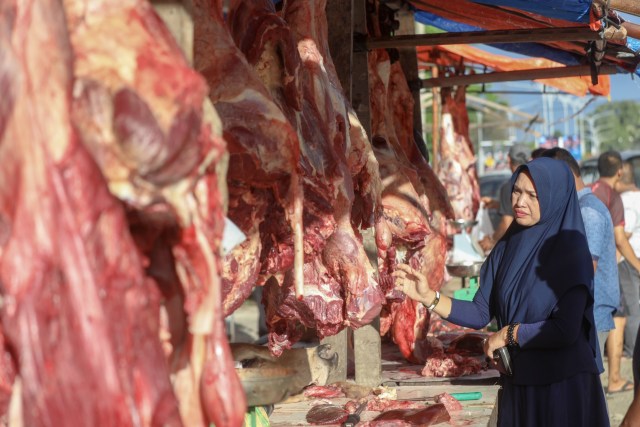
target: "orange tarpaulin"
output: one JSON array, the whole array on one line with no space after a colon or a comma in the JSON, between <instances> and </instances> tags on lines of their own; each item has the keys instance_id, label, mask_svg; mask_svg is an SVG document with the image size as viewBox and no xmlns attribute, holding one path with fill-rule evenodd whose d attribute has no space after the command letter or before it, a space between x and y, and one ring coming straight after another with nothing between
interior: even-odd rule
<instances>
[{"instance_id":1,"label":"orange tarpaulin","mask_svg":"<svg viewBox=\"0 0 640 427\"><path fill-rule=\"evenodd\" d=\"M535 58L519 59L490 53L480 49L466 45L448 45L446 46L423 46L417 47L418 60L421 68L429 68L426 64L435 64L447 66L455 66L463 62L483 65L497 71L512 71L542 68L564 67L564 65L544 58ZM608 75L600 75L596 86L592 85L590 76L584 76L533 80L558 89L569 94L584 96L588 93L595 95L608 96L610 92L610 80Z\"/></svg>"}]
</instances>

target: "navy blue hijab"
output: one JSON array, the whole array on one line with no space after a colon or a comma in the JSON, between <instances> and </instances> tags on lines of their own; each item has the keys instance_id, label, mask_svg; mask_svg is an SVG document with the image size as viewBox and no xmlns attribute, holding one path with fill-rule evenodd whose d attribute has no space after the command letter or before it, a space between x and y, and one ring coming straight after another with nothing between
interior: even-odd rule
<instances>
[{"instance_id":1,"label":"navy blue hijab","mask_svg":"<svg viewBox=\"0 0 640 427\"><path fill-rule=\"evenodd\" d=\"M516 322L533 323L547 319L560 298L570 289L576 286L584 286L590 295L585 312L586 325L588 329L589 343L595 354L596 344L593 310L593 265L587 242L573 175L565 162L549 158L539 158L517 168L511 179L512 188L519 174L528 171L535 186L540 207L540 222L530 227L521 226L514 220L502 239L497 244L482 267L480 281L482 287L492 292L489 296L491 315L496 317L500 327Z\"/></svg>"}]
</instances>

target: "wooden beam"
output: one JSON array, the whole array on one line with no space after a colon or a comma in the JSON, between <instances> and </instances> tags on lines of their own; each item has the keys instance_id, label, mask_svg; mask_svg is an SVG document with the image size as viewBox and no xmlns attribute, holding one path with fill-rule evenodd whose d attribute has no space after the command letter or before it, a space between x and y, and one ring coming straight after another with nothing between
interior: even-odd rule
<instances>
[{"instance_id":1,"label":"wooden beam","mask_svg":"<svg viewBox=\"0 0 640 427\"><path fill-rule=\"evenodd\" d=\"M636 16L640 16L640 3L636 0L611 0L610 4L610 8L619 11L631 14ZM605 4L607 0L595 0L601 4Z\"/></svg>"},{"instance_id":2,"label":"wooden beam","mask_svg":"<svg viewBox=\"0 0 640 427\"><path fill-rule=\"evenodd\" d=\"M485 83L492 83L512 81L532 80L552 78L558 78L578 76L590 76L590 65L581 66L559 67L521 70L516 71L488 73L425 79L421 80L422 88L447 87ZM617 67L609 65L602 65L599 70L599 74L603 75L608 74L618 74Z\"/></svg>"},{"instance_id":3,"label":"wooden beam","mask_svg":"<svg viewBox=\"0 0 640 427\"><path fill-rule=\"evenodd\" d=\"M594 31L587 27L566 27L564 28L553 28L506 30L480 31L413 35L403 35L392 37L384 37L366 40L366 49L424 46L488 43L550 42L565 41L584 41L601 39L599 33Z\"/></svg>"}]
</instances>

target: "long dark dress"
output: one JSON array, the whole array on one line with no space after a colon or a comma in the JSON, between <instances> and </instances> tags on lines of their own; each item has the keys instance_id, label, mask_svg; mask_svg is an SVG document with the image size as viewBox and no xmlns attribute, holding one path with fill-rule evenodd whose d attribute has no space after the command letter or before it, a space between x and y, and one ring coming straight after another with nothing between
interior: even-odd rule
<instances>
[{"instance_id":1,"label":"long dark dress","mask_svg":"<svg viewBox=\"0 0 640 427\"><path fill-rule=\"evenodd\" d=\"M514 373L512 377L502 376L502 390L499 403L498 424L504 426L608 426L609 422L604 395L596 362L597 343L593 315L593 266L588 248L572 174L564 162L542 157L520 167L512 178L512 186L521 170L528 170L536 188L541 214L540 222L528 228L513 223L491 253L481 269L480 288L473 301L453 300L449 320L457 324L478 329L484 327L494 316L500 328L515 322L521 323L518 333L519 347L509 348L512 358Z\"/></svg>"}]
</instances>

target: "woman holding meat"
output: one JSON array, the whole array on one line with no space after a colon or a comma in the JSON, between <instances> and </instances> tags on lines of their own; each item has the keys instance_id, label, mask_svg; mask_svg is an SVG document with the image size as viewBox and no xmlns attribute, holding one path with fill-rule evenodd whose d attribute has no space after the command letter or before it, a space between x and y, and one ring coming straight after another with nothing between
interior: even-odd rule
<instances>
[{"instance_id":1,"label":"woman holding meat","mask_svg":"<svg viewBox=\"0 0 640 427\"><path fill-rule=\"evenodd\" d=\"M596 362L597 345L593 314L593 266L588 247L572 174L564 162L548 158L539 158L519 167L512 176L512 205L515 220L483 264L480 274L480 287L472 302L452 299L431 290L425 277L406 265L400 265L394 275L397 288L453 323L477 329L484 328L494 316L501 330L485 340L484 351L490 357L496 349L506 346L511 356L513 371L511 376L501 375L502 387L498 404L498 426L609 426L609 421L599 374L603 370Z\"/></svg>"}]
</instances>

